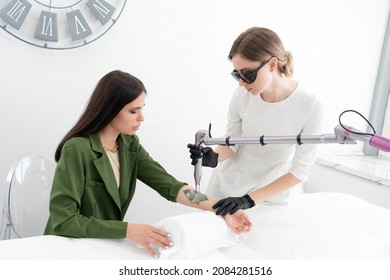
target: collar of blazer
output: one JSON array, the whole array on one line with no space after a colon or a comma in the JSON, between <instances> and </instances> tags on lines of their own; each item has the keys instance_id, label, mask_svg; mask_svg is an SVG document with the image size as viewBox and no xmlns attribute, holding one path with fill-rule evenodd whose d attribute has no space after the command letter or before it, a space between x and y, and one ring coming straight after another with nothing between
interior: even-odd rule
<instances>
[{"instance_id":1,"label":"collar of blazer","mask_svg":"<svg viewBox=\"0 0 390 280\"><path fill-rule=\"evenodd\" d=\"M135 165L136 156L131 156L130 153L136 153L136 151L132 151L132 145L129 145L134 141L135 141L134 137L129 136L121 134L118 136L119 146L120 180L119 193L118 189L113 171L112 170L108 157L104 152L103 146L98 133L89 136L90 141L92 150L100 154L101 156L94 160L94 164L102 179L105 185L108 192L119 208L125 203L128 198L129 194L129 190L130 178L129 174L132 166L136 166Z\"/></svg>"},{"instance_id":2,"label":"collar of blazer","mask_svg":"<svg viewBox=\"0 0 390 280\"><path fill-rule=\"evenodd\" d=\"M93 151L97 152L102 154L104 149L99 135L98 133L94 133L96 134L91 134L89 137L91 143L91 147ZM133 137L121 134L118 136L119 146L122 147L126 147L125 150L129 149L130 147L130 143L134 141Z\"/></svg>"}]
</instances>

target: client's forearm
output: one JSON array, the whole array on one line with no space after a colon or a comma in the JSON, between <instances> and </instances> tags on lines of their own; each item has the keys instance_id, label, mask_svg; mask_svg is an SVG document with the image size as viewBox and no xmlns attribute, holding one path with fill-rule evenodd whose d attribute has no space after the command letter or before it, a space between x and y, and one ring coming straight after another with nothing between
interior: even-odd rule
<instances>
[{"instance_id":1,"label":"client's forearm","mask_svg":"<svg viewBox=\"0 0 390 280\"><path fill-rule=\"evenodd\" d=\"M217 211L211 207L218 201L216 199L208 197L208 196L200 192L196 192L194 188L185 184L180 190L177 197L176 201L182 204L200 209L212 211ZM227 224L234 232L239 233L250 231L252 226L252 223L249 218L244 212L245 211L240 210L233 215L226 215L225 220Z\"/></svg>"},{"instance_id":2,"label":"client's forearm","mask_svg":"<svg viewBox=\"0 0 390 280\"><path fill-rule=\"evenodd\" d=\"M205 210L215 211L212 207L217 201L216 199L208 197L206 194L200 192L196 192L194 188L188 185L184 185L179 191L178 195L176 199L177 202L187 206Z\"/></svg>"}]
</instances>

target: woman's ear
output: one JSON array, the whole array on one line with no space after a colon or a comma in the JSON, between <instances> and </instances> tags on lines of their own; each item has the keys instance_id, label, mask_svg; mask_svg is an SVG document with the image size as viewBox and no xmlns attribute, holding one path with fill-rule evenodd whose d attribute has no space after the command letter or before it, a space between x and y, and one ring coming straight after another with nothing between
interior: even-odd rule
<instances>
[{"instance_id":1,"label":"woman's ear","mask_svg":"<svg viewBox=\"0 0 390 280\"><path fill-rule=\"evenodd\" d=\"M270 72L271 72L275 71L278 67L278 59L276 57L272 57L269 61L269 68Z\"/></svg>"}]
</instances>

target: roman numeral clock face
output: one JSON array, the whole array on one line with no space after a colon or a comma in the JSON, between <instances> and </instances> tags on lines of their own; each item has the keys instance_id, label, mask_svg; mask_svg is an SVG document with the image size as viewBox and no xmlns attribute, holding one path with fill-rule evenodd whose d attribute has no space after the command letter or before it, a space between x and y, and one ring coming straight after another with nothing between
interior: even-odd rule
<instances>
[{"instance_id":1,"label":"roman numeral clock face","mask_svg":"<svg viewBox=\"0 0 390 280\"><path fill-rule=\"evenodd\" d=\"M23 42L39 47L50 49L69 49L84 46L96 40L102 36L115 24L122 12L127 0L0 0L0 22L2 29Z\"/></svg>"}]
</instances>

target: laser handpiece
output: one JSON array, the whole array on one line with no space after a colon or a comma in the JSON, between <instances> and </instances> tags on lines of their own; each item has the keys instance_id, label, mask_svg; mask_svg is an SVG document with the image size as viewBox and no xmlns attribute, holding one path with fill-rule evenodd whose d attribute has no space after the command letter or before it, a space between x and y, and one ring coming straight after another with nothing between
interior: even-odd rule
<instances>
[{"instance_id":1,"label":"laser handpiece","mask_svg":"<svg viewBox=\"0 0 390 280\"><path fill-rule=\"evenodd\" d=\"M194 167L194 172L195 186L195 190L196 192L200 191L200 183L202 175L202 159L198 159L197 162ZM204 137L207 135L208 131L202 130L201 130L197 132L195 136L195 145L197 149L201 149L203 147L201 146L204 141Z\"/></svg>"}]
</instances>

